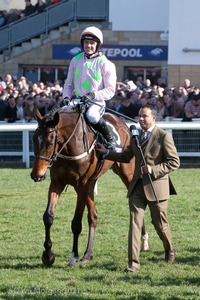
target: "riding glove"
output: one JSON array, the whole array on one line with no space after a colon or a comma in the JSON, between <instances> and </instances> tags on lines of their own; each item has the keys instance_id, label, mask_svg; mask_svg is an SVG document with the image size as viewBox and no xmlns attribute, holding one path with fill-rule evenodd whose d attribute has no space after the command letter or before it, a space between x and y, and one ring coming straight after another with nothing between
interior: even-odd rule
<instances>
[{"instance_id":1,"label":"riding glove","mask_svg":"<svg viewBox=\"0 0 200 300\"><path fill-rule=\"evenodd\" d=\"M70 103L70 99L67 97L66 96L63 100L64 105L69 105Z\"/></svg>"},{"instance_id":2,"label":"riding glove","mask_svg":"<svg viewBox=\"0 0 200 300\"><path fill-rule=\"evenodd\" d=\"M90 92L88 93L81 98L81 100L84 104L88 104L87 103L95 98L95 93L94 92Z\"/></svg>"}]
</instances>

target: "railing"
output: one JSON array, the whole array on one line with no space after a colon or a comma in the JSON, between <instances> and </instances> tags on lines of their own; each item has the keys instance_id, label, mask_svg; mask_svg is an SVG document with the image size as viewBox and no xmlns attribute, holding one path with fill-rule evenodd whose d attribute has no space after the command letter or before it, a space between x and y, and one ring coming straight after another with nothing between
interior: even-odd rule
<instances>
[{"instance_id":1,"label":"railing","mask_svg":"<svg viewBox=\"0 0 200 300\"><path fill-rule=\"evenodd\" d=\"M2 122L0 124L0 157L15 157L17 156L22 157L22 162L25 162L26 168L30 168L30 160L33 155L33 148L32 137L33 133L37 127L37 123L23 123L18 122L10 124ZM165 130L170 131L172 134L180 157L200 157L200 121L188 122L181 122L179 120L175 121L163 122L156 122L157 125ZM140 128L139 123L134 124L138 129ZM128 122L127 123L128 127L134 123Z\"/></svg>"},{"instance_id":2,"label":"railing","mask_svg":"<svg viewBox=\"0 0 200 300\"><path fill-rule=\"evenodd\" d=\"M109 0L66 0L54 5L47 7L44 12L38 13L33 14L27 17L24 17L19 20L1 28L0 29L0 52L5 51L5 50L9 52L13 46L15 46L25 41L43 34L45 37L49 31L62 25L67 24L72 21L83 20L96 20L108 22Z\"/></svg>"}]
</instances>

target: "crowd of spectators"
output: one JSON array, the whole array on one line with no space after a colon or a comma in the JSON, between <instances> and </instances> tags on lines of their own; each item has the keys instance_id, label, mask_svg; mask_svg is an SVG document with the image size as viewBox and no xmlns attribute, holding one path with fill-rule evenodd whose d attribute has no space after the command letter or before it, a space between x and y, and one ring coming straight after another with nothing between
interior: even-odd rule
<instances>
[{"instance_id":1,"label":"crowd of spectators","mask_svg":"<svg viewBox=\"0 0 200 300\"><path fill-rule=\"evenodd\" d=\"M26 17L34 13L39 13L44 11L48 6L61 2L63 0L37 0L37 2L34 6L31 2L31 0L25 0L25 7L21 9L13 8L9 9L8 11L6 10L0 10L0 27L10 24L24 17Z\"/></svg>"},{"instance_id":2,"label":"crowd of spectators","mask_svg":"<svg viewBox=\"0 0 200 300\"><path fill-rule=\"evenodd\" d=\"M22 76L18 79L14 80L12 74L6 74L5 78L0 77L0 121L13 122L23 120L28 122L35 121L35 113L36 107L40 112L42 116L48 113L51 109L55 108L62 107L62 91L63 89L59 81L55 81L54 83L48 83L44 84L43 82L34 83L30 81L28 81L26 77Z\"/></svg>"},{"instance_id":3,"label":"crowd of spectators","mask_svg":"<svg viewBox=\"0 0 200 300\"><path fill-rule=\"evenodd\" d=\"M148 78L144 83L141 77L139 75L135 83L127 79L122 82L117 82L116 92L115 96L106 103L109 112L116 114L123 119L127 118L137 120L139 109L148 103L152 105L157 111L157 121L168 120L172 120L176 118L186 121L190 121L194 118L200 118L200 89L192 85L191 84L189 79L185 79L183 86L179 87L169 88L163 82L161 78L158 79L156 84L152 84ZM13 122L19 120L23 120L27 122L35 121L35 111L37 107L43 117L46 114L54 108L61 108L63 105L62 97L63 87L63 83L59 82L58 80L53 83L49 82L46 83L42 82L34 83L23 76L15 80L11 74L7 74L4 78L0 77L0 121Z\"/></svg>"},{"instance_id":4,"label":"crowd of spectators","mask_svg":"<svg viewBox=\"0 0 200 300\"><path fill-rule=\"evenodd\" d=\"M108 105L110 109L115 110L118 115L124 114L129 117L137 120L138 116L138 112L141 107L147 104L151 105L156 109L157 113L157 120L160 121L166 120L169 121L175 119L180 119L183 121L190 121L194 118L200 118L200 89L192 85L189 79L184 79L183 86L170 88L166 86L163 82L162 78L158 78L156 84L151 84L151 82L148 78L144 83L141 76L138 76L137 80L136 80L134 89L131 89L131 85L129 79L125 80L123 84L119 83L118 86L115 97L109 101Z\"/></svg>"}]
</instances>

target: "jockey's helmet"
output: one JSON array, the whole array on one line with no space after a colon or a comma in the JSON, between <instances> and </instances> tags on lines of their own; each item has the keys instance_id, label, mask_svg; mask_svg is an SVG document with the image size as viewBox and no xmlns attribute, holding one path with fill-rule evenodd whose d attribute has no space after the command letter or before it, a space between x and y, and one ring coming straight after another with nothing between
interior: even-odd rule
<instances>
[{"instance_id":1,"label":"jockey's helmet","mask_svg":"<svg viewBox=\"0 0 200 300\"><path fill-rule=\"evenodd\" d=\"M90 26L92 27L88 27L84 29L81 35L81 45L84 50L83 45L83 41L87 39L88 40L93 40L97 42L96 52L99 51L100 46L103 42L103 35L100 29L94 26Z\"/></svg>"}]
</instances>

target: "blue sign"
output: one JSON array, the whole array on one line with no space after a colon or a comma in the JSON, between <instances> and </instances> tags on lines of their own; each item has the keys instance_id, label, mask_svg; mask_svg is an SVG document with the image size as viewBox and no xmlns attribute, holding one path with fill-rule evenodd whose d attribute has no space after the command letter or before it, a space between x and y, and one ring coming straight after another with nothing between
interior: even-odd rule
<instances>
[{"instance_id":1,"label":"blue sign","mask_svg":"<svg viewBox=\"0 0 200 300\"><path fill-rule=\"evenodd\" d=\"M136 45L138 46L120 45L103 45L101 50L106 57L111 60L145 60L150 61L148 60L159 61L167 61L168 57L168 46L144 46ZM53 45L52 52L52 58L57 60L62 59L70 60L76 55L81 52L82 52L82 48L78 45L67 45L59 44L57 45Z\"/></svg>"}]
</instances>

